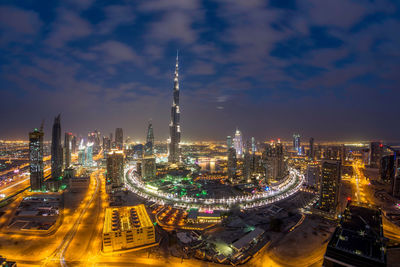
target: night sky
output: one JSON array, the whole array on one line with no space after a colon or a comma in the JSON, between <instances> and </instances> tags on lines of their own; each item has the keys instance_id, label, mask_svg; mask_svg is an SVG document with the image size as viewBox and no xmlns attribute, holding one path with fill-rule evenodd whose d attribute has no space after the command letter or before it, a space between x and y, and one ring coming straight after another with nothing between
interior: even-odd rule
<instances>
[{"instance_id":1,"label":"night sky","mask_svg":"<svg viewBox=\"0 0 400 267\"><path fill-rule=\"evenodd\" d=\"M107 135L119 126L135 140L144 138L148 120L152 118L156 140L165 140L168 136L176 49L180 55L181 122L182 140L224 140L238 126L246 139L254 135L259 141L274 138L289 139L293 133L300 133L305 140L312 136L317 140L365 140L369 139L400 140L400 1L334 0L207 1L185 0L151 1L96 1L92 0L46 1L14 1L0 1L0 138L13 139L20 138L27 139L28 132L45 120L45 139L49 140L54 117L61 112L62 130L84 135L95 128Z\"/></svg>"}]
</instances>

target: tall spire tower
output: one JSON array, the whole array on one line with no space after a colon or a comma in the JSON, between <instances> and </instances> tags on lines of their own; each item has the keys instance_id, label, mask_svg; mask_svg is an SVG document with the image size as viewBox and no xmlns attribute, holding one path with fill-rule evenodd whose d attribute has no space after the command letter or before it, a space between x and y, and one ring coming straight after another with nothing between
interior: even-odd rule
<instances>
[{"instance_id":1,"label":"tall spire tower","mask_svg":"<svg viewBox=\"0 0 400 267\"><path fill-rule=\"evenodd\" d=\"M168 153L169 151L168 160L171 163L180 163L180 143L181 139L180 120L179 96L179 88L178 69L179 71L178 64L178 52L177 50L176 63L175 74L174 78L173 101L171 109L171 121L169 126L170 128L170 136Z\"/></svg>"}]
</instances>

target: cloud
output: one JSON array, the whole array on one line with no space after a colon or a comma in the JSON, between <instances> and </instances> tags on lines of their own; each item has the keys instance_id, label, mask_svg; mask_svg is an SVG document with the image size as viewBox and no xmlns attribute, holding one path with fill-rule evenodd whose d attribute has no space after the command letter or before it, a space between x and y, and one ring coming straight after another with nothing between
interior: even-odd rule
<instances>
[{"instance_id":1,"label":"cloud","mask_svg":"<svg viewBox=\"0 0 400 267\"><path fill-rule=\"evenodd\" d=\"M52 30L48 38L45 42L51 46L57 48L61 48L67 43L87 36L92 33L92 29L91 25L85 20L80 17L77 13L70 10L65 9L61 8L58 12L58 16L56 20L52 26Z\"/></svg>"},{"instance_id":2,"label":"cloud","mask_svg":"<svg viewBox=\"0 0 400 267\"><path fill-rule=\"evenodd\" d=\"M32 35L37 33L40 29L42 25L42 21L40 20L39 16L36 12L32 11L25 10L10 6L0 6L0 24L3 30L7 30L23 34L27 34Z\"/></svg>"},{"instance_id":3,"label":"cloud","mask_svg":"<svg viewBox=\"0 0 400 267\"><path fill-rule=\"evenodd\" d=\"M134 21L135 17L134 11L133 10L131 6L117 5L111 5L113 6L108 6L104 8L104 12L106 17L106 19L100 23L99 22L98 28L100 33L102 34L106 34L110 33L114 30L120 25L126 24L130 24Z\"/></svg>"},{"instance_id":4,"label":"cloud","mask_svg":"<svg viewBox=\"0 0 400 267\"><path fill-rule=\"evenodd\" d=\"M336 26L346 28L348 28L358 22L361 18L367 11L366 5L354 1L344 0L326 0L322 1L318 0L310 0L308 1L299 1L300 5L305 9L309 10L309 15L312 22L317 25L332 26Z\"/></svg>"},{"instance_id":5,"label":"cloud","mask_svg":"<svg viewBox=\"0 0 400 267\"><path fill-rule=\"evenodd\" d=\"M196 10L202 7L199 0L194 0L190 1L184 0L171 0L167 1L161 0L154 0L152 1L145 1L139 6L139 10L144 11L152 11L150 12L159 11L184 10L187 11L192 10Z\"/></svg>"},{"instance_id":6,"label":"cloud","mask_svg":"<svg viewBox=\"0 0 400 267\"><path fill-rule=\"evenodd\" d=\"M136 54L132 48L127 45L117 41L107 41L105 42L92 48L93 51L101 53L105 61L110 64L115 64L123 62L131 62L136 64L140 64L142 63L142 59Z\"/></svg>"},{"instance_id":7,"label":"cloud","mask_svg":"<svg viewBox=\"0 0 400 267\"><path fill-rule=\"evenodd\" d=\"M153 23L152 23L149 35L152 39L155 39L162 42L167 42L175 40L175 41L179 41L185 44L189 44L195 42L197 38L197 33L192 27L193 20L189 15L182 12L175 11L164 14L161 19Z\"/></svg>"},{"instance_id":8,"label":"cloud","mask_svg":"<svg viewBox=\"0 0 400 267\"><path fill-rule=\"evenodd\" d=\"M67 1L63 2L72 7L77 8L83 10L87 9L88 8L92 5L95 0L65 0Z\"/></svg>"},{"instance_id":9,"label":"cloud","mask_svg":"<svg viewBox=\"0 0 400 267\"><path fill-rule=\"evenodd\" d=\"M216 70L215 69L214 64L213 64L209 62L202 61L198 61L192 65L188 71L188 73L195 75L211 75L215 74Z\"/></svg>"}]
</instances>

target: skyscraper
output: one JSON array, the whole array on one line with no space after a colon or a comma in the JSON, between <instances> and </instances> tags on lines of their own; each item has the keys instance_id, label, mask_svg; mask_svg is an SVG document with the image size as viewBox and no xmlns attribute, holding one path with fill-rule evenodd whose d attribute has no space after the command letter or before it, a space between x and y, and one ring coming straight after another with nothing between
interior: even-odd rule
<instances>
[{"instance_id":1,"label":"skyscraper","mask_svg":"<svg viewBox=\"0 0 400 267\"><path fill-rule=\"evenodd\" d=\"M266 179L266 183L269 184L272 182L270 181L282 179L285 175L285 164L283 156L283 148L282 143L278 143L272 142L271 144L267 144L263 153L263 159L265 166Z\"/></svg>"},{"instance_id":2,"label":"skyscraper","mask_svg":"<svg viewBox=\"0 0 400 267\"><path fill-rule=\"evenodd\" d=\"M77 139L75 135L72 136L71 145L71 151L72 153L76 153L77 151Z\"/></svg>"},{"instance_id":3,"label":"skyscraper","mask_svg":"<svg viewBox=\"0 0 400 267\"><path fill-rule=\"evenodd\" d=\"M148 127L147 132L145 148L145 156L152 156L154 153L154 136L152 124L150 121Z\"/></svg>"},{"instance_id":4,"label":"skyscraper","mask_svg":"<svg viewBox=\"0 0 400 267\"><path fill-rule=\"evenodd\" d=\"M71 159L72 141L72 137L73 139L72 133L70 133L66 132L65 135L64 144L64 148L65 168L69 168L69 167L71 163Z\"/></svg>"},{"instance_id":5,"label":"skyscraper","mask_svg":"<svg viewBox=\"0 0 400 267\"><path fill-rule=\"evenodd\" d=\"M234 148L229 148L228 151L228 156L227 169L228 179L233 183L235 182L236 174L237 163L236 152Z\"/></svg>"},{"instance_id":6,"label":"skyscraper","mask_svg":"<svg viewBox=\"0 0 400 267\"><path fill-rule=\"evenodd\" d=\"M370 164L369 164L371 168L379 168L380 166L380 162L383 155L383 144L380 142L371 142L370 145Z\"/></svg>"},{"instance_id":7,"label":"skyscraper","mask_svg":"<svg viewBox=\"0 0 400 267\"><path fill-rule=\"evenodd\" d=\"M124 156L123 151L119 150L113 150L108 154L107 161L107 172L106 176L107 180L107 184L113 188L117 188L122 186L123 184L124 170Z\"/></svg>"},{"instance_id":8,"label":"skyscraper","mask_svg":"<svg viewBox=\"0 0 400 267\"><path fill-rule=\"evenodd\" d=\"M309 157L311 160L315 160L315 154L314 143L314 139L315 138L311 137L309 142L309 146L310 150L309 151Z\"/></svg>"},{"instance_id":9,"label":"skyscraper","mask_svg":"<svg viewBox=\"0 0 400 267\"><path fill-rule=\"evenodd\" d=\"M78 157L78 163L83 166L85 165L86 159L86 152L85 154L86 148L83 142L84 141L82 138L79 146Z\"/></svg>"},{"instance_id":10,"label":"skyscraper","mask_svg":"<svg viewBox=\"0 0 400 267\"><path fill-rule=\"evenodd\" d=\"M252 160L254 155L252 154L250 154L250 149L246 149L245 153L244 154L243 171L243 178L247 183L251 182L252 173L253 169L252 166L253 162Z\"/></svg>"},{"instance_id":11,"label":"skyscraper","mask_svg":"<svg viewBox=\"0 0 400 267\"><path fill-rule=\"evenodd\" d=\"M301 155L301 150L300 135L298 134L294 134L293 137L293 147L297 154L297 155Z\"/></svg>"},{"instance_id":12,"label":"skyscraper","mask_svg":"<svg viewBox=\"0 0 400 267\"><path fill-rule=\"evenodd\" d=\"M236 156L237 158L241 158L243 155L243 144L242 135L239 129L236 129L235 135L233 141L233 147L234 147L236 152Z\"/></svg>"},{"instance_id":13,"label":"skyscraper","mask_svg":"<svg viewBox=\"0 0 400 267\"><path fill-rule=\"evenodd\" d=\"M227 136L227 142L226 140L227 144L227 147L228 149L233 147L232 137L231 136Z\"/></svg>"},{"instance_id":14,"label":"skyscraper","mask_svg":"<svg viewBox=\"0 0 400 267\"><path fill-rule=\"evenodd\" d=\"M326 160L322 162L321 180L320 191L319 208L324 211L329 212L336 212L338 208L340 192L341 172L341 161L333 160Z\"/></svg>"},{"instance_id":15,"label":"skyscraper","mask_svg":"<svg viewBox=\"0 0 400 267\"><path fill-rule=\"evenodd\" d=\"M251 151L254 155L255 152L257 152L257 148L255 138L253 137L251 137Z\"/></svg>"},{"instance_id":16,"label":"skyscraper","mask_svg":"<svg viewBox=\"0 0 400 267\"><path fill-rule=\"evenodd\" d=\"M154 135L152 125L150 121L148 128L144 155L142 162L142 169L141 167L142 173L142 178L146 179L147 178L154 178L156 174L156 166L153 147L154 145Z\"/></svg>"},{"instance_id":17,"label":"skyscraper","mask_svg":"<svg viewBox=\"0 0 400 267\"><path fill-rule=\"evenodd\" d=\"M94 143L90 142L88 144L87 142L86 149L86 165L88 166L92 166L93 164L93 149Z\"/></svg>"},{"instance_id":18,"label":"skyscraper","mask_svg":"<svg viewBox=\"0 0 400 267\"><path fill-rule=\"evenodd\" d=\"M34 191L42 190L44 185L43 166L43 137L44 135L42 127L40 130L36 129L32 132L29 133L29 149L30 171L30 180L31 190Z\"/></svg>"},{"instance_id":19,"label":"skyscraper","mask_svg":"<svg viewBox=\"0 0 400 267\"><path fill-rule=\"evenodd\" d=\"M168 161L171 163L180 163L180 143L181 139L180 118L179 95L178 63L178 53L176 59L176 64L174 80L173 99L173 103L171 109L171 121L169 126L170 128L170 134L168 154Z\"/></svg>"},{"instance_id":20,"label":"skyscraper","mask_svg":"<svg viewBox=\"0 0 400 267\"><path fill-rule=\"evenodd\" d=\"M121 128L116 128L115 135L115 144L116 148L122 150L123 148L123 129Z\"/></svg>"},{"instance_id":21,"label":"skyscraper","mask_svg":"<svg viewBox=\"0 0 400 267\"><path fill-rule=\"evenodd\" d=\"M62 175L63 155L61 141L61 130L60 113L54 120L54 122L52 132L51 156L51 171L52 177L53 179L61 177Z\"/></svg>"}]
</instances>

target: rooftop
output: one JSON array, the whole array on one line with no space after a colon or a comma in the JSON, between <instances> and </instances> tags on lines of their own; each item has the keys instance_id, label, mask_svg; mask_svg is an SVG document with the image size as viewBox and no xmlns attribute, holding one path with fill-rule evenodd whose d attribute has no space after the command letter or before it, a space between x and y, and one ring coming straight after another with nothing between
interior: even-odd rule
<instances>
[{"instance_id":1,"label":"rooftop","mask_svg":"<svg viewBox=\"0 0 400 267\"><path fill-rule=\"evenodd\" d=\"M139 228L149 227L153 225L148 215L144 205L141 204L136 206L132 206L109 208L106 209L105 220L103 231L103 233L107 233L123 231L127 231Z\"/></svg>"}]
</instances>

